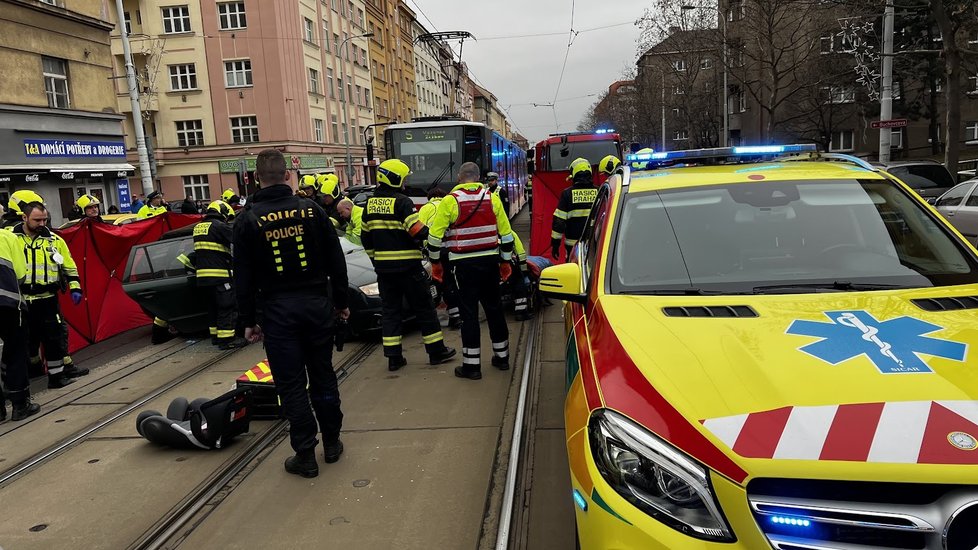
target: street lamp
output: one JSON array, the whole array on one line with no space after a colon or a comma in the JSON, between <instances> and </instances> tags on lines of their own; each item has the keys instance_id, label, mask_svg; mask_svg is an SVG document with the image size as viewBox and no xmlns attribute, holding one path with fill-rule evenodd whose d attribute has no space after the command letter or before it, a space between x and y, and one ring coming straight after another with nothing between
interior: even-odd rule
<instances>
[{"instance_id":1,"label":"street lamp","mask_svg":"<svg viewBox=\"0 0 978 550\"><path fill-rule=\"evenodd\" d=\"M343 98L344 135L347 181L348 186L352 184L354 175L354 171L352 165L352 159L350 150L349 129L348 109L349 101L349 94L344 92L341 87L340 93ZM342 78L345 82L347 77L345 60L349 60L348 49L348 42L353 39L358 38L367 38L375 36L373 32L368 32L358 35L350 36L343 40L340 45L339 51L343 52L345 47L345 57L341 53L340 61L342 69Z\"/></svg>"},{"instance_id":2,"label":"street lamp","mask_svg":"<svg viewBox=\"0 0 978 550\"><path fill-rule=\"evenodd\" d=\"M684 12L700 8L713 9L717 12L722 31L722 61L723 65L722 82L722 90L720 96L720 102L721 114L723 122L723 133L721 142L721 146L725 147L728 146L729 131L728 127L729 121L729 112L727 103L728 83L728 59L727 36L727 21L725 15L720 9L719 3L716 8L709 6L704 6L682 5L681 8Z\"/></svg>"}]
</instances>

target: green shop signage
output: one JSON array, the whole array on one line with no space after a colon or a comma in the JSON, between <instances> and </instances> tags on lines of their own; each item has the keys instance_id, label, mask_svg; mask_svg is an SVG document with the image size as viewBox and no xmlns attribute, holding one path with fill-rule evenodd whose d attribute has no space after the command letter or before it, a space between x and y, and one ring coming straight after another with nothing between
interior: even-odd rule
<instances>
[{"instance_id":1,"label":"green shop signage","mask_svg":"<svg viewBox=\"0 0 978 550\"><path fill-rule=\"evenodd\" d=\"M306 169L331 168L332 164L329 157L325 156L297 155L286 155L286 161L288 169ZM219 169L219 173L236 173L241 171L243 164L246 171L254 171L256 166L256 157L249 157L240 159L228 159L218 161ZM295 166L295 159L298 159L298 166Z\"/></svg>"}]
</instances>

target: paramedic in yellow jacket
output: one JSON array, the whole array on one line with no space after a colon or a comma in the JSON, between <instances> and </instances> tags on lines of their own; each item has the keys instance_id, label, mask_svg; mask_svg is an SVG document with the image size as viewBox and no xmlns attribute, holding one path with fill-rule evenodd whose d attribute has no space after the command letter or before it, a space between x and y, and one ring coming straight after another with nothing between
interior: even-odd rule
<instances>
[{"instance_id":1,"label":"paramedic in yellow jacket","mask_svg":"<svg viewBox=\"0 0 978 550\"><path fill-rule=\"evenodd\" d=\"M69 291L74 304L79 305L83 297L76 265L64 240L48 228L48 211L42 203L32 201L24 209L24 222L13 230L23 247L26 263L26 274L22 289L28 308L28 324L31 339L43 345L47 366L49 388L60 388L72 383L74 377L88 374L88 369L64 365L64 358L67 354L67 339L62 329L62 318L57 295L59 291Z\"/></svg>"}]
</instances>

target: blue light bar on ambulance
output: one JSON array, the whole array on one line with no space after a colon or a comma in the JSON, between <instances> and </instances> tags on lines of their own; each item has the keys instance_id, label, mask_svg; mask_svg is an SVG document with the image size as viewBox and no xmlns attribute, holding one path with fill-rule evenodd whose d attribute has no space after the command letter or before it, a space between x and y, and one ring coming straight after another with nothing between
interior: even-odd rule
<instances>
[{"instance_id":1,"label":"blue light bar on ambulance","mask_svg":"<svg viewBox=\"0 0 978 550\"><path fill-rule=\"evenodd\" d=\"M615 132L615 130L613 129L597 129L593 132L596 134L610 134Z\"/></svg>"},{"instance_id":2,"label":"blue light bar on ambulance","mask_svg":"<svg viewBox=\"0 0 978 550\"><path fill-rule=\"evenodd\" d=\"M711 158L721 158L741 156L812 152L817 152L817 144L795 144L793 145L768 145L731 147L670 151L636 154L629 154L625 156L626 162L670 161L680 161L684 159Z\"/></svg>"}]
</instances>

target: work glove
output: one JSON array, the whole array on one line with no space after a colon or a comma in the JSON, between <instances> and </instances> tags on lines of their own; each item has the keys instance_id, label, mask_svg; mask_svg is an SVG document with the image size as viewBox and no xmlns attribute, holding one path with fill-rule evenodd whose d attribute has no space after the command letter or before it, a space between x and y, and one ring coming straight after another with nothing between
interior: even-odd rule
<instances>
[{"instance_id":1,"label":"work glove","mask_svg":"<svg viewBox=\"0 0 978 550\"><path fill-rule=\"evenodd\" d=\"M560 240L552 240L552 256L555 260L559 260L560 252Z\"/></svg>"},{"instance_id":2,"label":"work glove","mask_svg":"<svg viewBox=\"0 0 978 550\"><path fill-rule=\"evenodd\" d=\"M499 268L500 278L503 281L507 281L512 274L512 266L509 262L505 262L500 264Z\"/></svg>"},{"instance_id":3,"label":"work glove","mask_svg":"<svg viewBox=\"0 0 978 550\"><path fill-rule=\"evenodd\" d=\"M71 298L74 305L79 305L82 299L82 292L78 290L72 290L71 293Z\"/></svg>"},{"instance_id":4,"label":"work glove","mask_svg":"<svg viewBox=\"0 0 978 550\"><path fill-rule=\"evenodd\" d=\"M431 279L439 283L443 283L444 276L443 267L441 263L433 263L431 269Z\"/></svg>"}]
</instances>

